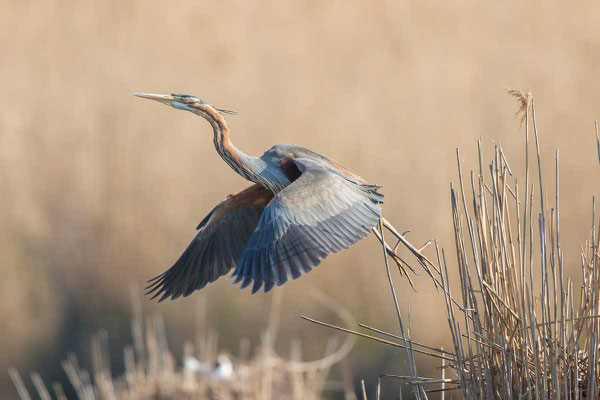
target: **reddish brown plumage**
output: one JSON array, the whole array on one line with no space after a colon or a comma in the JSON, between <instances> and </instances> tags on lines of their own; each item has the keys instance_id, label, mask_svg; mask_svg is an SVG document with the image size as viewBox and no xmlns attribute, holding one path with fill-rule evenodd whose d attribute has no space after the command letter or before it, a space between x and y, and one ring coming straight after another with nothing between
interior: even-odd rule
<instances>
[{"instance_id":1,"label":"reddish brown plumage","mask_svg":"<svg viewBox=\"0 0 600 400\"><path fill-rule=\"evenodd\" d=\"M238 192L229 195L215 207L209 219L203 229L207 229L218 222L224 216L233 212L238 209L261 204L266 205L273 197L273 193L269 190L260 185L256 184Z\"/></svg>"},{"instance_id":2,"label":"reddish brown plumage","mask_svg":"<svg viewBox=\"0 0 600 400\"><path fill-rule=\"evenodd\" d=\"M355 174L339 164L335 162L330 161L326 161L327 163L328 164L340 172L344 175L350 178L350 179L363 184L366 183L361 177Z\"/></svg>"},{"instance_id":3,"label":"reddish brown plumage","mask_svg":"<svg viewBox=\"0 0 600 400\"><path fill-rule=\"evenodd\" d=\"M229 135L229 128L227 122L219 112L215 108L208 104L194 103L187 103L188 107L198 110L213 127L219 134L215 136L215 144L218 152L227 159L231 160L236 168L243 169L245 166L243 162L233 147Z\"/></svg>"}]
</instances>

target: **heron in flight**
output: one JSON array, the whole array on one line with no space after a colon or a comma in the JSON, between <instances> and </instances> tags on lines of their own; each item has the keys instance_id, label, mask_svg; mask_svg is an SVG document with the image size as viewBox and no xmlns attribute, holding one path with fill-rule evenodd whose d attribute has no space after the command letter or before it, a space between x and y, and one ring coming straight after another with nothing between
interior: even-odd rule
<instances>
[{"instance_id":1,"label":"heron in flight","mask_svg":"<svg viewBox=\"0 0 600 400\"><path fill-rule=\"evenodd\" d=\"M139 97L154 100L177 109L189 111L206 119L213 128L215 150L233 170L254 184L244 190L229 195L212 209L197 227L198 233L180 257L170 269L149 281L148 293L163 300L187 296L219 278L235 267L232 277L244 288L252 284L252 294L264 286L264 292L309 272L330 254L343 250L364 238L380 219L383 195L376 191L381 187L368 184L364 180L335 161L310 149L295 145L283 144L273 146L260 157L253 157L242 152L231 143L229 127L223 115L233 112L216 108L197 97L180 94L167 95L136 93Z\"/></svg>"}]
</instances>

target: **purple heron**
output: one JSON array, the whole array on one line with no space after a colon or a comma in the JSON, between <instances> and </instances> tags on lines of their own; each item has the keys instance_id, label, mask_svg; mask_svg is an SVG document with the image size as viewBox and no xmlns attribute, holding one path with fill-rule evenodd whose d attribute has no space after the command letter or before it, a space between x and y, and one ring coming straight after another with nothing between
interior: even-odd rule
<instances>
[{"instance_id":1,"label":"purple heron","mask_svg":"<svg viewBox=\"0 0 600 400\"><path fill-rule=\"evenodd\" d=\"M223 160L236 172L254 184L246 189L227 196L197 226L198 233L174 265L164 273L150 280L147 293L164 300L187 296L219 278L235 267L232 277L244 288L253 283L252 294L264 286L265 293L275 285L281 285L308 272L330 254L343 250L364 238L380 219L383 195L377 192L379 186L371 185L335 161L312 150L297 145L283 144L273 146L260 157L249 156L236 148L230 141L228 124L222 115L234 112L215 108L197 97L179 94L167 95L136 93L139 97L154 100L177 109L189 111L206 119L213 128L215 148Z\"/></svg>"}]
</instances>

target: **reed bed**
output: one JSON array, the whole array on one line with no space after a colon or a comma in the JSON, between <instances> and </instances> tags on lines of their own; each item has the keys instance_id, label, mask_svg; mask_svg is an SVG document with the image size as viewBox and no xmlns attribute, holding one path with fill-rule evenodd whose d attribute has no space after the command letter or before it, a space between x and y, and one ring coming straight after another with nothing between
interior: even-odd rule
<instances>
[{"instance_id":1,"label":"reed bed","mask_svg":"<svg viewBox=\"0 0 600 400\"><path fill-rule=\"evenodd\" d=\"M548 188L544 185L533 96L517 91L508 91L519 100L525 131L525 182L521 187L515 178L500 146L496 146L487 171L483 170L481 148L479 142L479 172L470 174L470 182L465 186L458 152L459 185L450 189L458 269L460 276L460 305L452 303L445 255L442 251L443 274L441 278L454 346L454 360L451 365L464 398L538 399L600 399L600 372L598 368L600 321L600 256L599 252L600 226L596 219L594 197L590 213L589 238L581 247L580 263L581 287L576 288L572 277L565 277L565 262L560 242L559 151L555 153L553 188L554 196L545 198ZM530 177L530 126L532 124L538 175ZM468 184L470 194L464 194ZM465 197L471 197L469 206Z\"/></svg>"},{"instance_id":2,"label":"reed bed","mask_svg":"<svg viewBox=\"0 0 600 400\"><path fill-rule=\"evenodd\" d=\"M92 368L91 372L79 365L76 355L72 354L62 363L62 367L79 400L212 399L319 399L328 393L340 391L345 399L355 399L352 380L334 381L327 379L332 365L344 359L354 346L355 337L346 337L341 345L333 335L325 346L325 352L322 358L314 361L302 361L302 346L298 340L290 340L290 359L284 359L277 354L274 345L281 305L281 293L274 295L269 320L260 344L257 349L251 349L249 339L240 340L238 354L234 355L222 353L218 349L218 333L212 330L200 328L194 346L191 342L184 345L184 358L178 362L168 347L164 324L159 315L144 320L139 293L133 294L132 345L124 348L125 371L123 375L115 377L112 372L108 348L108 335L104 330L91 339ZM42 400L67 400L66 391L60 383L54 383L48 387L37 372L30 375L36 396ZM357 324L349 313L323 294L315 292L315 298L338 315L349 326ZM21 399L28 400L32 397L17 370L12 367L9 372ZM200 314L204 308L199 307Z\"/></svg>"},{"instance_id":3,"label":"reed bed","mask_svg":"<svg viewBox=\"0 0 600 400\"><path fill-rule=\"evenodd\" d=\"M590 233L588 240L581 244L580 260L565 260L560 240L559 151L554 156L553 197L545 197L549 190L542 178L542 163L533 95L510 89L509 94L517 99L525 138L525 182L518 183L500 145L495 146L491 159L485 167L481 140L478 141L478 168L465 178L457 149L458 184L450 187L450 201L453 220L456 260L460 289L453 292L447 265L454 262L434 240L434 264L415 247L409 249L430 274L444 301L453 347L451 351L428 346L413 340L402 319L389 269L388 254L400 267L408 264L384 241L383 226L399 240L402 236L384 219L377 236L382 241L387 272L400 326L400 336L360 324L378 336L341 328L305 317L309 321L405 349L409 376L381 374L374 397L379 399L382 379L399 379L409 384L413 398L428 399L428 394L436 393L443 399L446 393L466 399L600 399L600 252L600 223L596 217L595 197L592 201L590 225L581 228ZM429 378L418 376L415 354L424 354L441 361L441 377ZM580 263L581 282L565 275L565 262ZM600 139L596 122L596 144L600 162ZM537 173L529 171L532 163L537 165ZM535 145L535 162L529 159Z\"/></svg>"}]
</instances>

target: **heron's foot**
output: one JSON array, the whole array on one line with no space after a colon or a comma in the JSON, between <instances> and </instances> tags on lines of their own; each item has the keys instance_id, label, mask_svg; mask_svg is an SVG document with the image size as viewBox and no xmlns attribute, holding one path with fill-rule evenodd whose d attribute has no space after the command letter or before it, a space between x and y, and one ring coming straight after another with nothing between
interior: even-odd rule
<instances>
[{"instance_id":1,"label":"heron's foot","mask_svg":"<svg viewBox=\"0 0 600 400\"><path fill-rule=\"evenodd\" d=\"M436 239L430 239L419 248L417 248L408 241L405 236L405 234L411 231L407 231L402 234L400 234L386 219L382 217L381 220L382 225L392 234L395 236L398 241L392 248L384 241L379 232L375 228L372 230L375 234L377 238L384 246L388 255L393 259L402 275L407 277L412 287L412 282L407 272L407 268L414 274L419 275L411 265L399 256L398 249L401 243L413 254L422 267L432 278L437 287L438 283L433 273L434 270L439 275L441 270L436 266L422 253Z\"/></svg>"},{"instance_id":2,"label":"heron's foot","mask_svg":"<svg viewBox=\"0 0 600 400\"><path fill-rule=\"evenodd\" d=\"M421 246L418 250L420 252L421 252L427 248L431 243L435 242L435 238L431 238L433 239L430 239Z\"/></svg>"}]
</instances>

